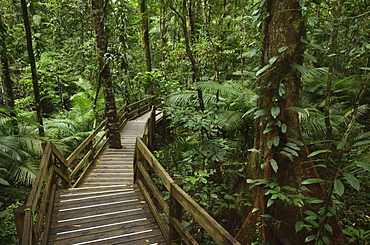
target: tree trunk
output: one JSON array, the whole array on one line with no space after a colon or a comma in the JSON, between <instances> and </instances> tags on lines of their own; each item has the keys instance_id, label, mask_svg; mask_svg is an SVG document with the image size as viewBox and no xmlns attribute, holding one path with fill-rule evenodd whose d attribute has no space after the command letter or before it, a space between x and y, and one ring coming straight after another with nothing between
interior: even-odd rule
<instances>
[{"instance_id":1,"label":"tree trunk","mask_svg":"<svg viewBox=\"0 0 370 245\"><path fill-rule=\"evenodd\" d=\"M146 0L141 0L140 5L139 12L141 17L142 29L142 41L144 52L146 66L146 70L147 72L151 72L152 71L151 62L151 55L149 37L149 32L148 13L146 4ZM153 93L152 89L148 92L153 95Z\"/></svg>"},{"instance_id":2,"label":"tree trunk","mask_svg":"<svg viewBox=\"0 0 370 245\"><path fill-rule=\"evenodd\" d=\"M288 186L299 189L303 180L313 178L319 178L312 162L307 158L308 150L301 133L299 122L298 112L286 108L298 105L299 93L301 89L300 80L301 73L293 65L302 65L303 59L304 46L300 39L305 36L305 30L302 20L299 1L295 0L285 0L279 1L269 0L265 2L266 10L269 15L265 20L262 59L262 66L272 64L270 68L266 70L260 80L260 96L258 100L258 110L255 116L261 115L256 120L256 132L254 144L254 149L251 153L244 171L246 179L262 179L276 183L279 187ZM295 223L302 220L302 212L309 209L316 213L320 206L306 203L302 208L292 204L283 203L280 199L273 199L271 194L264 194L269 188L262 185L256 186L245 193L249 186L245 179L240 181L236 191L250 197L251 207L242 210L243 223L236 237L243 244L250 244L258 240L265 243L274 244L312 244L304 241L308 235L316 234L320 232L314 228L312 232L308 232L304 229L295 233ZM328 234L333 244L344 244L345 239L342 234L336 219L332 218L329 222L334 231L334 235ZM310 190L303 193L304 195L325 200L326 194L321 184L306 185ZM281 47L286 47L285 51L281 51ZM276 201L270 206L272 200Z\"/></svg>"},{"instance_id":3,"label":"tree trunk","mask_svg":"<svg viewBox=\"0 0 370 245\"><path fill-rule=\"evenodd\" d=\"M23 17L26 35L27 45L28 54L31 68L32 77L33 91L34 89L35 104L36 114L39 125L40 124L39 128L39 132L40 136L43 136L44 134L43 122L41 106L40 92L39 90L37 73L36 66L35 58L33 50L32 41L31 30L29 20L26 0L21 0L22 10Z\"/></svg>"},{"instance_id":4,"label":"tree trunk","mask_svg":"<svg viewBox=\"0 0 370 245\"><path fill-rule=\"evenodd\" d=\"M1 61L3 68L3 80L4 90L5 94L9 96L10 98L10 100L6 100L5 103L7 106L13 109L14 109L14 96L12 83L10 75L10 72L8 60L6 56L5 46L4 49L1 53L0 55L1 57ZM13 112L9 112L12 117L14 117L17 115Z\"/></svg>"},{"instance_id":5,"label":"tree trunk","mask_svg":"<svg viewBox=\"0 0 370 245\"><path fill-rule=\"evenodd\" d=\"M104 98L106 106L106 116L108 120L108 129L109 131L108 136L111 148L122 148L121 143L120 134L118 126L118 119L113 88L111 79L110 78L109 57L107 55L107 35L105 31L104 23L105 17L105 10L107 2L104 0L92 0L92 20L96 35L96 41L98 57L99 66L99 70L98 83L102 85L104 94Z\"/></svg>"}]
</instances>

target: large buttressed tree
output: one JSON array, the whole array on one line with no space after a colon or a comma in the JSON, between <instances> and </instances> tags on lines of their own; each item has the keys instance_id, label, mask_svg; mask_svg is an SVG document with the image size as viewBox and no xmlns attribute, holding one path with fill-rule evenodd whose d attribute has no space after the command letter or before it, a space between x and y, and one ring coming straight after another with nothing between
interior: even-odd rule
<instances>
[{"instance_id":1,"label":"large buttressed tree","mask_svg":"<svg viewBox=\"0 0 370 245\"><path fill-rule=\"evenodd\" d=\"M104 96L105 103L106 107L106 116L108 120L109 138L111 148L121 148L121 140L119 131L118 126L118 119L112 82L110 75L109 60L109 55L107 55L107 51L108 39L107 34L105 28L105 13L107 4L107 0L92 0L92 20L96 35L96 41L98 57L99 65L98 83L102 85Z\"/></svg>"},{"instance_id":2,"label":"large buttressed tree","mask_svg":"<svg viewBox=\"0 0 370 245\"><path fill-rule=\"evenodd\" d=\"M242 215L243 223L236 237L242 244L250 244L255 241L268 242L272 244L308 244L329 239L332 244L344 244L345 240L335 216L326 212L320 214L319 210L323 205L318 203L325 200L326 194L322 185L316 182L319 178L314 166L308 157L309 153L300 129L298 113L299 109L298 105L299 95L301 89L300 76L300 69L303 63L304 45L300 39L305 36L305 28L299 0L266 0L263 7L265 16L263 30L262 69L257 73L262 74L259 83L259 97L255 113L256 125L256 133L253 148L244 171L245 178L239 182L238 192L243 194L250 200L251 206L242 209ZM304 220L311 211L318 216L315 221L317 224L306 230ZM312 180L312 184L305 185L303 180ZM324 229L324 224L332 229L333 233Z\"/></svg>"}]
</instances>

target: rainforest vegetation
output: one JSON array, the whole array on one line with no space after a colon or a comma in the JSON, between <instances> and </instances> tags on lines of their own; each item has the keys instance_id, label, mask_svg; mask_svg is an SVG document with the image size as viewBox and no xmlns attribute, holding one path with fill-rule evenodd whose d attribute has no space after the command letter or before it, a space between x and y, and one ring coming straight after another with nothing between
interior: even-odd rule
<instances>
[{"instance_id":1,"label":"rainforest vegetation","mask_svg":"<svg viewBox=\"0 0 370 245\"><path fill-rule=\"evenodd\" d=\"M24 203L37 172L42 153L41 142L51 140L63 154L69 154L107 115L111 120L108 125L114 133L116 108L154 95L157 103L162 103L166 129L157 130L155 155L174 179L182 181L186 192L243 244L370 244L370 88L370 3L366 0L280 0L245 1L235 0L34 0L0 0L0 225L0 244L17 244L12 212L14 208ZM201 244L213 244L194 221L184 219L184 223Z\"/></svg>"}]
</instances>

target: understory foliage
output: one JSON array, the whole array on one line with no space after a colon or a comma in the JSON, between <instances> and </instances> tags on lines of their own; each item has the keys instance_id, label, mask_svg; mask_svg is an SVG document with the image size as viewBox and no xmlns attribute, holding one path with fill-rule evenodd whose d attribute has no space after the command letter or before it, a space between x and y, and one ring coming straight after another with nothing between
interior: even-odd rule
<instances>
[{"instance_id":1,"label":"understory foliage","mask_svg":"<svg viewBox=\"0 0 370 245\"><path fill-rule=\"evenodd\" d=\"M147 13L139 13L140 1L106 1L104 9L104 27L108 37L108 48L104 56L104 63L110 66L117 107L154 95L158 102L166 102L164 112L169 123L170 136L163 140L169 145L157 151L157 156L175 178L185 182L184 189L233 234L237 233L244 215L238 208L252 205L235 192L236 181L240 181L247 159L253 152L253 140L256 130L255 119L268 114L276 119L282 111L278 106L265 113L255 108L257 99L261 97L259 83L288 50L289 46L275 47L279 54L262 67L262 23L270 16L265 11L265 1L201 0L146 0ZM330 224L325 223L326 217L337 214L350 244L370 244L370 198L369 171L370 121L369 60L370 6L367 0L350 0L310 1L298 1L307 35L297 37L305 46L302 65L293 65L301 73L301 86L299 105L290 109L298 113L303 136L310 152L309 159L313 161L321 178L303 180L299 187L279 186L274 179L250 179L248 184L254 188L264 187L266 203L270 207L282 202L287 206L296 208L317 202L322 203L324 209L302 213L299 223L290 224L298 233L318 229L319 233L307 237L307 243L327 244L326 234L332 233ZM27 54L24 28L19 0L0 0L0 185L3 192L0 196L1 210L11 210L7 206L25 199L23 192L34 180L42 153L41 142L49 139L67 156L101 121L105 115L95 43L95 34L91 24L91 0L74 1L66 0L28 1L28 6L44 122L45 136L41 137L37 134L39 126L36 119L31 70ZM327 191L327 197L321 200L306 198L307 188L320 182ZM296 159L302 141L287 142L282 151L288 159ZM148 19L148 38L151 60L143 53L142 19ZM188 228L197 233L201 242L209 245L207 234L199 233L195 222L187 220ZM271 105L283 98L286 91L284 85L280 85ZM254 228L258 243L263 219L272 217L260 217L261 222ZM268 161L273 170L279 171L279 162ZM269 144L273 146L280 145L280 138L276 137ZM149 62L152 67L150 72L144 66ZM271 125L287 130L282 124ZM9 230L3 227L3 235Z\"/></svg>"}]
</instances>

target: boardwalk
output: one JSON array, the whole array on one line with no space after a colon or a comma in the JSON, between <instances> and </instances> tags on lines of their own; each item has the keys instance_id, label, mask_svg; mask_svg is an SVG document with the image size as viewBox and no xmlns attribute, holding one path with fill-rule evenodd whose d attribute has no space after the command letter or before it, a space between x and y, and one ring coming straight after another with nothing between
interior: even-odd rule
<instances>
[{"instance_id":1,"label":"boardwalk","mask_svg":"<svg viewBox=\"0 0 370 245\"><path fill-rule=\"evenodd\" d=\"M145 115L135 120L129 121L121 133L122 149L107 149L100 155L99 159L91 169L78 187L65 190L58 190L53 211L49 242L48 244L64 244L69 245L98 244L152 244L166 244L152 214L147 206L146 202L137 186L133 184L133 163L135 140L141 135L149 114Z\"/></svg>"}]
</instances>

